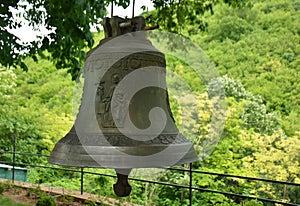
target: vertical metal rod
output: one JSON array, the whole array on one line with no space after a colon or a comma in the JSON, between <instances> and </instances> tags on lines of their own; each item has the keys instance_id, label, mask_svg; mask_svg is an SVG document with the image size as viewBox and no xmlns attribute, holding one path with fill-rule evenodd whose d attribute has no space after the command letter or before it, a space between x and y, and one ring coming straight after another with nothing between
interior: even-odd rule
<instances>
[{"instance_id":1,"label":"vertical metal rod","mask_svg":"<svg viewBox=\"0 0 300 206\"><path fill-rule=\"evenodd\" d=\"M189 187L189 202L190 204L188 205L192 206L192 163L190 163L189 166L189 177L190 175L189 180L190 178Z\"/></svg>"},{"instance_id":2,"label":"vertical metal rod","mask_svg":"<svg viewBox=\"0 0 300 206\"><path fill-rule=\"evenodd\" d=\"M114 0L112 0L111 3L111 17L113 17L113 8Z\"/></svg>"},{"instance_id":3,"label":"vertical metal rod","mask_svg":"<svg viewBox=\"0 0 300 206\"><path fill-rule=\"evenodd\" d=\"M133 4L132 15L132 19L134 17L135 13L135 0L133 0Z\"/></svg>"},{"instance_id":4,"label":"vertical metal rod","mask_svg":"<svg viewBox=\"0 0 300 206\"><path fill-rule=\"evenodd\" d=\"M83 186L84 172L84 168L81 168L81 195L83 195L84 187Z\"/></svg>"},{"instance_id":5,"label":"vertical metal rod","mask_svg":"<svg viewBox=\"0 0 300 206\"><path fill-rule=\"evenodd\" d=\"M12 180L14 183L15 177L15 170L16 156L16 135L14 132L13 139L13 163L12 176Z\"/></svg>"}]
</instances>

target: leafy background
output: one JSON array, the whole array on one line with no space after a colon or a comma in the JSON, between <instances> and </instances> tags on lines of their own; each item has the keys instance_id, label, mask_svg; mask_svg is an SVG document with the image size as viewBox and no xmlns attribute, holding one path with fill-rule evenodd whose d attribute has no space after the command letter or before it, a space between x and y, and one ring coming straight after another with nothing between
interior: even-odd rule
<instances>
[{"instance_id":1,"label":"leafy background","mask_svg":"<svg viewBox=\"0 0 300 206\"><path fill-rule=\"evenodd\" d=\"M223 83L226 95L226 124L220 141L211 155L203 161L194 164L194 169L206 171L225 173L300 183L300 108L299 54L300 50L300 2L295 0L254 1L252 6L230 7L221 3L213 7L213 13L204 11L202 16L196 14L181 23L175 13L172 20L176 24L160 24L163 30L172 30L186 36L202 48L215 64L220 76L207 86ZM17 139L17 150L30 153L49 154L57 141L67 133L73 124L72 109L72 95L75 84L68 68L58 70L51 60L35 54L38 62L28 58L24 60L28 68L27 73L20 68L9 69L3 64L0 69L0 151L11 151L14 135ZM196 95L197 114L186 112L178 105L176 93L170 99L173 112L178 123L187 125L188 130L192 129L196 136L191 137L197 150L201 147L211 126L211 102L204 86L201 82L195 82L196 77L186 65L176 58L167 55L168 70L178 74L188 82ZM276 199L300 204L300 189L293 186L282 186L270 183L252 182L231 178L224 178L196 173L193 184L200 187ZM129 201L146 205L188 205L188 194L186 190L143 183L132 182L133 192ZM31 167L28 180L34 183L64 187L70 189L80 189L80 174ZM111 186L114 183L112 179L100 176L85 175L85 191L105 196L114 196ZM195 205L240 205L241 199L232 199L220 194L194 192L193 201ZM146 178L182 184L187 184L189 180L187 174L167 172ZM33 156L17 156L17 161L24 163L47 164L47 160ZM0 161L12 161L11 155L0 153ZM194 103L186 94L182 94L186 105ZM245 200L245 205L264 205L260 202ZM92 37L96 43L102 37L102 33L95 33ZM89 169L93 171L100 171L111 175L113 170ZM177 82L170 77L167 84L173 85ZM154 11L144 15L158 15ZM81 45L87 52L87 44ZM61 63L62 68L69 67ZM57 46L61 41L57 40Z\"/></svg>"}]
</instances>

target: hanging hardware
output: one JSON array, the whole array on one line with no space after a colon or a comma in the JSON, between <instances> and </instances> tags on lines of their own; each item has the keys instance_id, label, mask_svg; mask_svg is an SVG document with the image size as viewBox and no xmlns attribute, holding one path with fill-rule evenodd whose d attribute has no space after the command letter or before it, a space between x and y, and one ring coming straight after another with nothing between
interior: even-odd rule
<instances>
[{"instance_id":1,"label":"hanging hardware","mask_svg":"<svg viewBox=\"0 0 300 206\"><path fill-rule=\"evenodd\" d=\"M111 3L111 17L113 17L113 8L114 0L112 0Z\"/></svg>"},{"instance_id":2,"label":"hanging hardware","mask_svg":"<svg viewBox=\"0 0 300 206\"><path fill-rule=\"evenodd\" d=\"M132 18L134 18L135 10L135 0L133 0L133 5L132 14Z\"/></svg>"}]
</instances>

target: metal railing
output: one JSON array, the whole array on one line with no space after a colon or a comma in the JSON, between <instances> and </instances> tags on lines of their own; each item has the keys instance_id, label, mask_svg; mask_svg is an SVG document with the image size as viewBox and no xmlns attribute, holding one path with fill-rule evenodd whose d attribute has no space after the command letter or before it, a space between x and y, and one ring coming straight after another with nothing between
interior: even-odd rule
<instances>
[{"instance_id":1,"label":"metal railing","mask_svg":"<svg viewBox=\"0 0 300 206\"><path fill-rule=\"evenodd\" d=\"M136 181L146 183L162 185L169 187L173 187L185 189L189 191L189 205L193 205L193 191L221 194L226 196L230 198L237 198L250 199L260 201L266 203L271 203L284 205L291 206L299 206L300 204L294 203L289 203L278 200L264 198L255 196L251 196L240 194L210 189L198 187L193 186L193 175L196 174L212 175L221 177L230 178L245 179L243 180L257 181L270 183L274 183L282 185L289 185L293 186L300 187L300 184L292 182L287 182L267 179L263 178L249 177L244 176L211 172L195 170L192 169L192 164L190 164L189 169L173 168L167 168L167 170L178 172L183 172L189 174L189 184L185 185L166 182L149 180L134 178L128 178L132 181ZM84 191L84 178L85 174L97 175L109 177L116 178L116 175L106 174L101 173L97 172L85 171L85 168L75 168L69 167L69 168L57 166L42 165L29 163L24 163L16 162L16 155L44 157L48 159L49 155L39 154L35 154L18 152L14 150L15 151L0 151L0 155L6 154L14 156L12 158L13 161L0 161L0 163L5 164L9 164L13 166L12 176L12 180L14 181L15 175L15 166L36 167L67 171L71 172L80 173L80 190L82 195Z\"/></svg>"}]
</instances>

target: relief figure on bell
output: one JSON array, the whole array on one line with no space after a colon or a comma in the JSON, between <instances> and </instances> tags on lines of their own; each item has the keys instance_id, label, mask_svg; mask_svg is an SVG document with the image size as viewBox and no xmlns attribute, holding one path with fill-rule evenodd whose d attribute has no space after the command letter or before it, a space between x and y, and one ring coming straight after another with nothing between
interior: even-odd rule
<instances>
[{"instance_id":1,"label":"relief figure on bell","mask_svg":"<svg viewBox=\"0 0 300 206\"><path fill-rule=\"evenodd\" d=\"M105 104L102 102L104 98L104 83L106 82L102 81L98 84L96 96L96 113L99 115L103 114L105 110Z\"/></svg>"},{"instance_id":2,"label":"relief figure on bell","mask_svg":"<svg viewBox=\"0 0 300 206\"><path fill-rule=\"evenodd\" d=\"M111 85L109 89L109 90L105 96L105 97L103 100L104 106L103 123L103 127L116 127L116 126L113 119L112 112L111 104L112 98L114 94L115 89L120 80L120 78L118 74L113 74L111 78ZM114 107L113 109L115 109Z\"/></svg>"},{"instance_id":3,"label":"relief figure on bell","mask_svg":"<svg viewBox=\"0 0 300 206\"><path fill-rule=\"evenodd\" d=\"M124 127L125 111L125 97L123 93L117 92L119 93L113 94L115 95L113 99L112 106L112 107L111 111L114 118L114 122L116 127L121 128L119 127Z\"/></svg>"}]
</instances>

